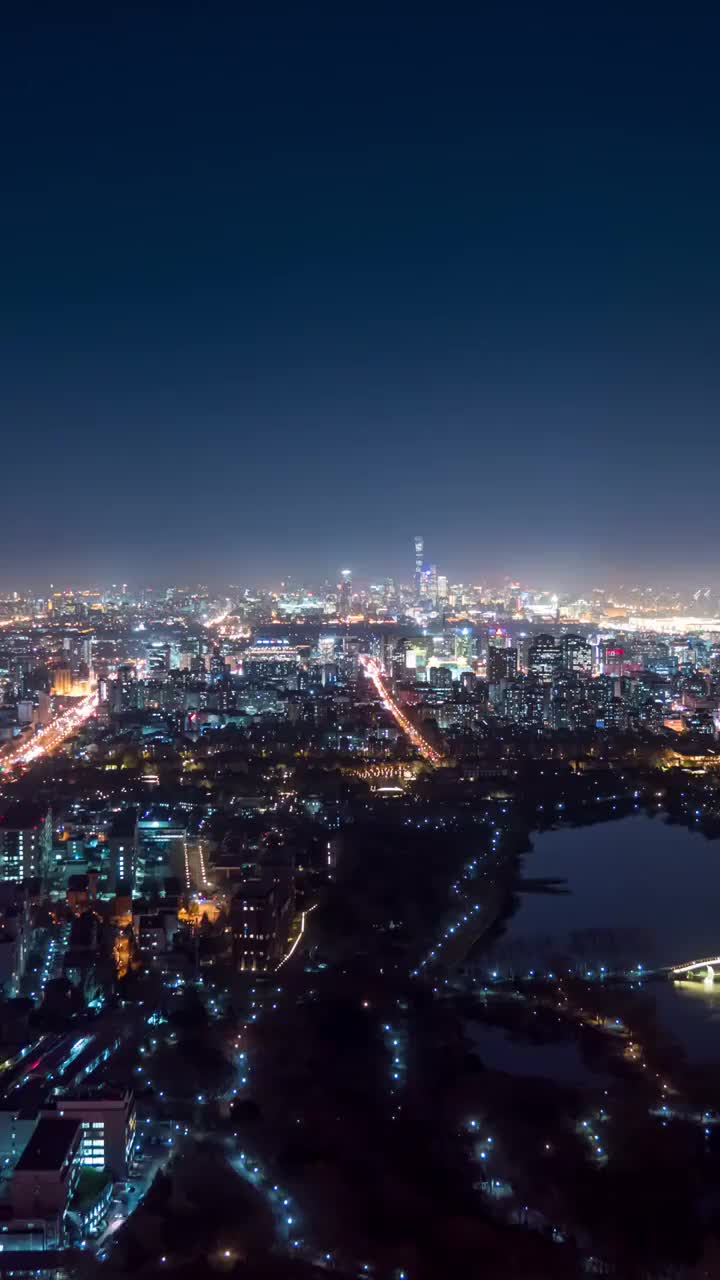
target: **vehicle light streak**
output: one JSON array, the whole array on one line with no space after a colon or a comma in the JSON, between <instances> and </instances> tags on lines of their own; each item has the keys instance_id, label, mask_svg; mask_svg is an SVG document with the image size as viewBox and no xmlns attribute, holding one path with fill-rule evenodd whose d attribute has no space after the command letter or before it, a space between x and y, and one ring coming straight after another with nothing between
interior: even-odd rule
<instances>
[{"instance_id":1,"label":"vehicle light streak","mask_svg":"<svg viewBox=\"0 0 720 1280\"><path fill-rule=\"evenodd\" d=\"M404 713L390 694L383 681L379 665L376 660L368 655L360 655L360 661L367 676L373 684L385 707L390 713L398 726L407 736L423 758L436 767L442 763L442 755L432 747Z\"/></svg>"},{"instance_id":2,"label":"vehicle light streak","mask_svg":"<svg viewBox=\"0 0 720 1280\"><path fill-rule=\"evenodd\" d=\"M68 738L78 731L82 724L95 712L97 705L97 693L93 693L60 715L44 728L38 731L30 741L25 741L0 758L0 770L6 770L17 765L27 765L45 755L51 754Z\"/></svg>"}]
</instances>

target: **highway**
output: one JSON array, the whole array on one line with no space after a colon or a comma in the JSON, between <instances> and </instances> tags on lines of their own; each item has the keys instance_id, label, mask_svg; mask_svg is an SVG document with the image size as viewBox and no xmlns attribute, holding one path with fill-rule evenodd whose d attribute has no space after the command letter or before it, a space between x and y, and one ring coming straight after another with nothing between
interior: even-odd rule
<instances>
[{"instance_id":1,"label":"highway","mask_svg":"<svg viewBox=\"0 0 720 1280\"><path fill-rule=\"evenodd\" d=\"M51 754L68 738L77 732L83 723L95 712L97 705L97 693L92 693L57 717L31 737L24 737L21 743L11 744L10 749L0 757L0 770L5 771L19 765L27 765L45 755Z\"/></svg>"},{"instance_id":2,"label":"highway","mask_svg":"<svg viewBox=\"0 0 720 1280\"><path fill-rule=\"evenodd\" d=\"M385 707L390 713L398 726L407 736L423 758L434 766L442 764L442 755L433 748L403 712L398 704L391 696L383 680L381 669L377 661L369 655L360 655L360 661L367 676L372 682Z\"/></svg>"}]
</instances>

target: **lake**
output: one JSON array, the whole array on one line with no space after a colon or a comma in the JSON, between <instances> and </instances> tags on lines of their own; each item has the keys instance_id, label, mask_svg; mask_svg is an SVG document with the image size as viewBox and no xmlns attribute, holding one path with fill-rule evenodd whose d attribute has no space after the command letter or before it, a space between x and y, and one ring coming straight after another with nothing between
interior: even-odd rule
<instances>
[{"instance_id":1,"label":"lake","mask_svg":"<svg viewBox=\"0 0 720 1280\"><path fill-rule=\"evenodd\" d=\"M566 893L523 892L519 909L508 924L504 943L522 943L538 938L566 940L572 932L613 930L627 934L643 935L655 954L637 955L637 962L666 965L720 953L720 841L709 841L700 833L665 823L661 818L636 815L619 820L585 827L561 828L535 836L532 851L523 857L523 876L563 880Z\"/></svg>"},{"instance_id":2,"label":"lake","mask_svg":"<svg viewBox=\"0 0 720 1280\"><path fill-rule=\"evenodd\" d=\"M583 827L560 827L534 837L532 850L522 859L521 876L562 881L563 892L521 892L518 909L508 922L504 935L492 951L488 963L520 973L547 970L571 960L574 965L596 972L601 964L610 969L639 964L652 968L720 954L720 843L679 825L668 825L661 815L654 817L638 814L612 822ZM717 985L647 983L646 992L655 996L661 1020L681 1041L692 1059L720 1058L720 975Z\"/></svg>"}]
</instances>

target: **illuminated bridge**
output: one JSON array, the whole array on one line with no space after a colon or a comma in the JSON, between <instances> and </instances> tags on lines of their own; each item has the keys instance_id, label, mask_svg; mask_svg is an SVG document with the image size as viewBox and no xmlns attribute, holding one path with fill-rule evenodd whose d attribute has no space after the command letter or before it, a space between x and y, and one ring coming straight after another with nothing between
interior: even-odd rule
<instances>
[{"instance_id":1,"label":"illuminated bridge","mask_svg":"<svg viewBox=\"0 0 720 1280\"><path fill-rule=\"evenodd\" d=\"M381 669L377 661L369 655L360 655L360 661L367 676L373 684L385 707L390 713L398 726L405 733L422 757L428 762L435 766L439 765L442 761L442 755L435 749L429 743L412 723L392 697L383 680Z\"/></svg>"},{"instance_id":2,"label":"illuminated bridge","mask_svg":"<svg viewBox=\"0 0 720 1280\"><path fill-rule=\"evenodd\" d=\"M690 976L704 976L705 980L710 981L714 980L716 973L720 976L720 956L716 956L692 961L686 964L671 967L669 972L673 977Z\"/></svg>"}]
</instances>

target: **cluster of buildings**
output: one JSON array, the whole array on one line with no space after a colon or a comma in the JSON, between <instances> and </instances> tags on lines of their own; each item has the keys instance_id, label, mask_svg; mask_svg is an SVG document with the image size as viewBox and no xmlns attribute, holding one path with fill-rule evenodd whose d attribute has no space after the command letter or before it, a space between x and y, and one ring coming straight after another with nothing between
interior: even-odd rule
<instances>
[{"instance_id":1,"label":"cluster of buildings","mask_svg":"<svg viewBox=\"0 0 720 1280\"><path fill-rule=\"evenodd\" d=\"M546 593L527 593L511 582L499 593L453 583L425 558L425 539L416 537L410 582L357 585L348 569L316 592L287 583L277 593L238 587L219 600L200 590L52 593L41 600L5 600L0 649L0 963L2 1068L0 1072L0 1249L55 1249L105 1228L110 1204L132 1171L137 1133L135 1100L127 1073L114 1080L105 1069L129 1034L129 1022L114 1015L114 1000L135 974L147 975L163 993L198 981L204 967L223 963L240 983L244 974L273 974L291 951L304 910L333 871L336 845L357 804L381 810L422 769L407 732L407 716L445 759L478 759L478 744L531 734L541 743L554 734L641 734L713 744L720 705L720 632L710 624L672 629L637 626L647 602L636 600L617 618L607 600L589 600L586 612ZM88 693L97 688L97 706L57 756L39 766L32 790L3 770L3 746L39 739L43 727ZM363 674L365 654L373 657L403 714L394 716ZM41 1020L18 1031L10 1014L22 1006Z\"/></svg>"},{"instance_id":2,"label":"cluster of buildings","mask_svg":"<svg viewBox=\"0 0 720 1280\"><path fill-rule=\"evenodd\" d=\"M422 718L435 720L441 731L487 734L504 727L550 732L570 731L682 733L712 737L716 734L720 693L720 644L702 635L664 638L648 632L608 636L587 631L583 634L561 626L530 632L511 624L481 628L457 628L416 638L385 637L378 654L398 696Z\"/></svg>"},{"instance_id":3,"label":"cluster of buildings","mask_svg":"<svg viewBox=\"0 0 720 1280\"><path fill-rule=\"evenodd\" d=\"M135 1100L131 1089L70 1087L55 1091L42 1080L35 1079L34 1099L27 1098L27 1087L14 1088L8 1082L0 1106L0 1152L3 1174L0 1204L0 1246L4 1252L31 1252L59 1249L93 1235L107 1219L113 1194L125 1183L131 1169L137 1131ZM17 1069L27 1071L27 1063L22 1061Z\"/></svg>"}]
</instances>

